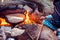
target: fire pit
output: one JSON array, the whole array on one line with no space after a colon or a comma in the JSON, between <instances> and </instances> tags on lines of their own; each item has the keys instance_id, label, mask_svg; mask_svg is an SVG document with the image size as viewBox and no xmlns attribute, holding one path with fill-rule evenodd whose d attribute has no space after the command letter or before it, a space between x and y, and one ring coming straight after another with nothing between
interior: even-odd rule
<instances>
[{"instance_id":1,"label":"fire pit","mask_svg":"<svg viewBox=\"0 0 60 40\"><path fill-rule=\"evenodd\" d=\"M53 40L57 40L57 38L56 35L53 32L54 32L45 26L42 23L38 23L40 21L41 22L41 20L40 19L38 19L40 17L34 14L29 14L28 10L27 12L24 12L25 15L23 18L25 17L24 21L22 21L20 23L15 26L16 28L11 29L11 30L7 31L8 34L10 34L10 36L9 35L7 35L7 40L10 37L14 38L15 40L27 40L28 39L28 40L38 40L39 39L39 40L45 39L45 40L52 40L53 39ZM5 20L6 19L0 18L1 21L1 24L0 25L2 27L2 26L5 26L6 27L6 26L13 26L13 25L9 24L10 22L7 23ZM7 16L10 16L10 15L7 15ZM33 15L33 17L30 16ZM16 15L14 14L14 16ZM23 29L24 31L22 31ZM7 17L10 18L10 17ZM35 18L35 19L32 18ZM37 21L37 20L39 20ZM16 28L18 28L16 29ZM13 15L13 14L12 15ZM17 15L17 14L16 14ZM37 19L36 18L37 18ZM36 19L36 20L35 20ZM18 21L18 20L17 20ZM5 31L6 32L6 31Z\"/></svg>"},{"instance_id":2,"label":"fire pit","mask_svg":"<svg viewBox=\"0 0 60 40\"><path fill-rule=\"evenodd\" d=\"M20 8L19 6L22 6L19 4L19 5L14 4L14 6L12 6L13 4L11 5L8 4L8 7L4 6L9 9L8 10L6 10L5 11L3 10L3 12L1 12L1 17L0 17L0 25L2 30L2 28L4 33L3 33L4 35L3 35L4 40L10 39L9 38L12 38L16 40L57 40L57 38L56 36L51 29L48 28L42 24L42 21L43 19L41 19L41 16L44 16L43 13L39 12L36 7L35 7L36 10L33 13L32 12L30 12L30 9L28 9L29 7L28 7L29 6L28 4L26 5L27 4L23 5L24 7L23 8ZM4 31L6 28L5 27L9 27L9 28L7 28L8 30ZM25 7L27 7L27 10L25 10L26 8ZM13 9L17 7L17 9ZM12 6L11 9L10 6ZM24 10L23 8L25 8ZM35 4L34 4L36 6ZM2 17L2 16L4 16ZM10 28L10 27L12 27ZM9 29L10 29L10 30Z\"/></svg>"}]
</instances>

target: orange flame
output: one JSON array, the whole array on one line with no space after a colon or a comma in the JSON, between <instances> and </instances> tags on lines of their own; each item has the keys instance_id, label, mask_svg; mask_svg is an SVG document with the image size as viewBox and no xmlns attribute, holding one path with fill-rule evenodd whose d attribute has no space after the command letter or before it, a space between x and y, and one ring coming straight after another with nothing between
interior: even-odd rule
<instances>
[{"instance_id":1,"label":"orange flame","mask_svg":"<svg viewBox=\"0 0 60 40\"><path fill-rule=\"evenodd\" d=\"M32 22L29 18L29 12L27 10L24 14L26 15L26 18L24 23L28 24Z\"/></svg>"},{"instance_id":2,"label":"orange flame","mask_svg":"<svg viewBox=\"0 0 60 40\"><path fill-rule=\"evenodd\" d=\"M32 21L29 16L29 12L28 11L25 11L24 15L25 13L25 18L24 22L20 23L21 24L29 24L33 23L33 19ZM9 26L10 24L6 22L4 18L0 18L0 22L1 20L0 25L1 26Z\"/></svg>"},{"instance_id":3,"label":"orange flame","mask_svg":"<svg viewBox=\"0 0 60 40\"><path fill-rule=\"evenodd\" d=\"M6 26L11 25L4 20L6 19L0 18L0 19L0 26L4 26L5 25Z\"/></svg>"}]
</instances>

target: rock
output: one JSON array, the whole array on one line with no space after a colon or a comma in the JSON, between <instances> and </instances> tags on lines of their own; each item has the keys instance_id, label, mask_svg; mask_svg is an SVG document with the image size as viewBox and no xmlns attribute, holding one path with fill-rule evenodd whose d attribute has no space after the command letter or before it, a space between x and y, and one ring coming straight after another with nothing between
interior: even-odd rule
<instances>
[{"instance_id":1,"label":"rock","mask_svg":"<svg viewBox=\"0 0 60 40\"><path fill-rule=\"evenodd\" d=\"M25 15L17 13L18 14L12 14L6 15L8 22L13 23L18 23L24 21L25 17Z\"/></svg>"}]
</instances>

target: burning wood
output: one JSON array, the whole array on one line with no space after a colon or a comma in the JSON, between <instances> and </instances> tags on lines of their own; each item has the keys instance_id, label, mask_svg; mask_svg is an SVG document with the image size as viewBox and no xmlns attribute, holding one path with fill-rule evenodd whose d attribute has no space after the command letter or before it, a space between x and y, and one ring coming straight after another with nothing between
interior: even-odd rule
<instances>
[{"instance_id":1,"label":"burning wood","mask_svg":"<svg viewBox=\"0 0 60 40\"><path fill-rule=\"evenodd\" d=\"M30 21L29 16L28 10L27 12L25 12L26 17L25 22L25 23L29 24L27 23L31 23L31 19Z\"/></svg>"},{"instance_id":2,"label":"burning wood","mask_svg":"<svg viewBox=\"0 0 60 40\"><path fill-rule=\"evenodd\" d=\"M34 22L35 21L31 20L29 15L30 15L28 11L27 11L23 14L25 14L25 19L23 23L24 24L30 24Z\"/></svg>"},{"instance_id":3,"label":"burning wood","mask_svg":"<svg viewBox=\"0 0 60 40\"><path fill-rule=\"evenodd\" d=\"M19 14L17 13L17 14L10 14L5 16L6 16L8 19L0 18L0 20L1 22L0 23L1 27L2 25L11 25L5 21L8 20L9 22L11 22L11 23L17 23L17 22L21 22L22 21L22 23L24 23L24 24L28 24L33 22L32 20L31 21L29 16L29 12L27 11L24 12L25 16L23 14ZM16 15L18 15L16 16ZM24 22L23 22L24 21Z\"/></svg>"}]
</instances>

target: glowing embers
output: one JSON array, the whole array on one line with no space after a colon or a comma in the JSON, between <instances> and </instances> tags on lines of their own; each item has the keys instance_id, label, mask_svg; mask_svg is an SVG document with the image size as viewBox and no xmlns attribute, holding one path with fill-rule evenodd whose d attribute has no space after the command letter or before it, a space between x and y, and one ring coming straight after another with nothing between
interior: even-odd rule
<instances>
[{"instance_id":1,"label":"glowing embers","mask_svg":"<svg viewBox=\"0 0 60 40\"><path fill-rule=\"evenodd\" d=\"M11 25L4 20L6 19L1 18L0 19L0 26L8 26Z\"/></svg>"}]
</instances>

